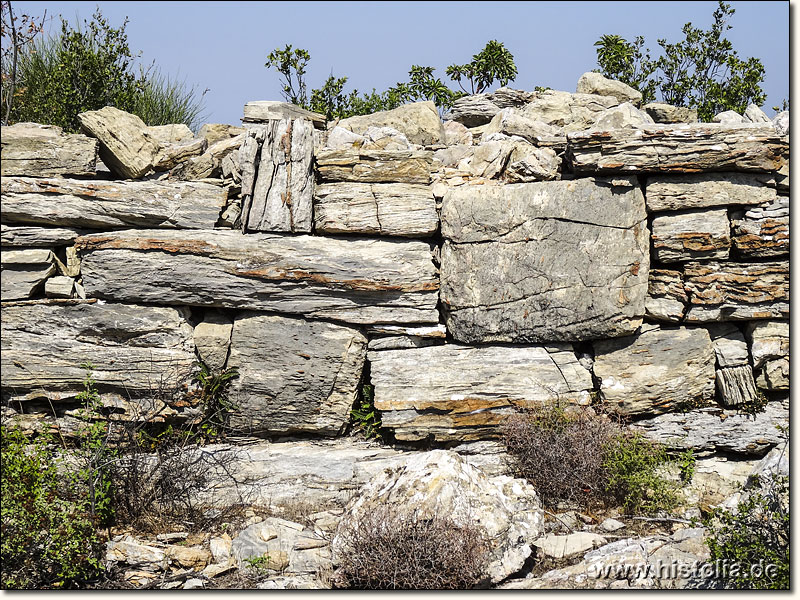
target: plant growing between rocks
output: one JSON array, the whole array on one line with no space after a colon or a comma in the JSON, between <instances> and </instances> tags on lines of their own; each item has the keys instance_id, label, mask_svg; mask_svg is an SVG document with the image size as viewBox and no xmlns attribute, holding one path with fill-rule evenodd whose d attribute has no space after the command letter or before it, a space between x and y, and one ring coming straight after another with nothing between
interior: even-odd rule
<instances>
[{"instance_id":1,"label":"plant growing between rocks","mask_svg":"<svg viewBox=\"0 0 800 600\"><path fill-rule=\"evenodd\" d=\"M518 413L508 418L502 427L503 440L511 461L511 468L515 475L527 479L537 490L544 504L552 507L564 502L589 508L595 506L622 506L627 512L648 514L671 510L678 504L677 484L667 478L661 470L673 462L662 446L637 433L628 432L599 407L588 409L577 407L564 408L557 403L548 403L538 408ZM687 453L680 457L681 473L686 480L690 479L690 465L694 462Z\"/></svg>"},{"instance_id":2,"label":"plant growing between rocks","mask_svg":"<svg viewBox=\"0 0 800 600\"><path fill-rule=\"evenodd\" d=\"M342 557L337 575L337 586L355 589L471 589L482 583L489 554L489 545L480 528L459 526L446 516L437 516L431 519L422 518L414 511L397 511L385 506L381 509L367 513L347 525L338 535L342 536Z\"/></svg>"}]
</instances>

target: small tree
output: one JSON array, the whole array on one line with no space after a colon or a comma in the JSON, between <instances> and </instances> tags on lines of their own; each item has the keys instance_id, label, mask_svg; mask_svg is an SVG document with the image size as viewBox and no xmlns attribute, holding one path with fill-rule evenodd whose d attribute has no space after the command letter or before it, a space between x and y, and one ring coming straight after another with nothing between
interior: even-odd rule
<instances>
[{"instance_id":1,"label":"small tree","mask_svg":"<svg viewBox=\"0 0 800 600\"><path fill-rule=\"evenodd\" d=\"M303 107L307 105L307 96L305 78L306 68L311 57L308 51L300 48L295 49L288 43L284 49L277 48L268 55L265 67L274 68L278 71L282 79L282 94L287 102Z\"/></svg>"},{"instance_id":2,"label":"small tree","mask_svg":"<svg viewBox=\"0 0 800 600\"><path fill-rule=\"evenodd\" d=\"M639 35L632 44L618 35L604 35L596 43L599 69L605 76L622 81L642 92L644 101L651 101L657 97L670 104L697 108L700 121L710 121L716 113L732 110L742 113L750 103L762 105L767 98L761 87L765 73L764 65L756 58L740 59L731 42L722 35L732 27L727 23L736 11L721 0L713 15L714 21L709 30L703 30L686 23L683 28L684 39L670 44L666 39L657 39L664 53L655 60L650 59L649 48L642 52L644 39Z\"/></svg>"},{"instance_id":3,"label":"small tree","mask_svg":"<svg viewBox=\"0 0 800 600\"><path fill-rule=\"evenodd\" d=\"M512 53L500 42L491 39L486 45L482 51L473 56L473 60L469 63L462 65L455 64L448 67L446 71L447 75L457 82L463 91L470 94L478 94L483 92L496 81L500 82L501 86L507 85L509 81L513 81L518 74ZM462 83L462 79L466 79L469 84L469 89Z\"/></svg>"},{"instance_id":4,"label":"small tree","mask_svg":"<svg viewBox=\"0 0 800 600\"><path fill-rule=\"evenodd\" d=\"M0 37L2 37L2 47L0 53L0 71L2 75L2 97L3 125L8 123L17 91L18 77L18 68L20 55L25 53L38 35L42 32L46 17L46 10L40 19L26 14L15 15L11 2L7 0L3 0L0 4Z\"/></svg>"}]
</instances>

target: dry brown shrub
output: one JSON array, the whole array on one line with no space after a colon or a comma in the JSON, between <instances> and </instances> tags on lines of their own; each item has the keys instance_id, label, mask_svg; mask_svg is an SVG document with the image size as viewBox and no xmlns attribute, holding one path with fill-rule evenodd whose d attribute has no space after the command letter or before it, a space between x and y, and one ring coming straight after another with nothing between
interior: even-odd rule
<instances>
[{"instance_id":1,"label":"dry brown shrub","mask_svg":"<svg viewBox=\"0 0 800 600\"><path fill-rule=\"evenodd\" d=\"M598 414L592 409L573 407L568 410L554 403L513 415L506 420L502 428L503 440L507 449L514 475L527 479L536 489L545 505L552 506L564 502L588 507L603 502L608 475L603 465L604 447L615 436L621 432L619 425L603 414Z\"/></svg>"},{"instance_id":2,"label":"dry brown shrub","mask_svg":"<svg viewBox=\"0 0 800 600\"><path fill-rule=\"evenodd\" d=\"M474 527L459 526L446 516L437 516L431 519L422 518L414 511L403 512L388 506L347 522L338 533L343 543L336 586L357 589L467 589L476 587L484 581L489 555L489 544L482 530Z\"/></svg>"}]
</instances>

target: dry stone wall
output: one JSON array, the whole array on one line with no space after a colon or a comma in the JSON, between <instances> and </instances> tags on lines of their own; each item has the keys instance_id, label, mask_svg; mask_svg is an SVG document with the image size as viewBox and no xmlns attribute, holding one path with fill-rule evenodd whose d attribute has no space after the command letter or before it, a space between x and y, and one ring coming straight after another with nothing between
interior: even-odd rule
<instances>
[{"instance_id":1,"label":"dry stone wall","mask_svg":"<svg viewBox=\"0 0 800 600\"><path fill-rule=\"evenodd\" d=\"M602 400L652 438L703 453L764 454L783 438L776 425L788 424L789 212L787 119L779 114L775 122L697 123L693 112L662 104L643 107L629 89L590 74L581 78L576 92L501 90L459 99L443 122L430 102L327 124L322 116L279 102L247 103L242 128L212 123L195 136L180 126L147 127L133 116L108 108L80 116L86 135L63 135L57 128L29 123L2 128L2 413L35 428L69 420L83 376L82 363L91 361L108 413L123 419L188 419L195 408L162 392L185 385L197 357L216 369L237 367L231 427L241 435L336 437L344 431L361 383L371 382L384 425L399 441L452 443L496 438L504 418L514 410L549 401L586 405ZM765 394L768 408L754 419L737 411Z\"/></svg>"}]
</instances>

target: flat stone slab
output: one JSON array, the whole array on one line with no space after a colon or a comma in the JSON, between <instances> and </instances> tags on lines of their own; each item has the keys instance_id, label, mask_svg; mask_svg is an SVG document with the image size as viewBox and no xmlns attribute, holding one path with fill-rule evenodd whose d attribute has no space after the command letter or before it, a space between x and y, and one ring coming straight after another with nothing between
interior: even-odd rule
<instances>
[{"instance_id":1,"label":"flat stone slab","mask_svg":"<svg viewBox=\"0 0 800 600\"><path fill-rule=\"evenodd\" d=\"M556 399L568 403L587 403L592 385L590 373L581 366L569 345L518 347L485 347L475 348L449 344L412 349L369 352L375 407L381 411L383 425L393 430L395 437L401 440L470 440L497 437L501 422L518 407L531 407Z\"/></svg>"},{"instance_id":2,"label":"flat stone slab","mask_svg":"<svg viewBox=\"0 0 800 600\"><path fill-rule=\"evenodd\" d=\"M81 237L75 242L81 256L84 285L88 296L128 302L226 307L298 314L308 318L324 318L363 324L386 323L437 323L438 280L429 245L418 241L346 240L301 235L249 234L223 230L205 231L127 230Z\"/></svg>"},{"instance_id":3,"label":"flat stone slab","mask_svg":"<svg viewBox=\"0 0 800 600\"><path fill-rule=\"evenodd\" d=\"M689 295L691 307L686 316L687 321L701 322L774 318L789 318L789 262L767 262L749 263L715 262L687 262L684 271L685 288Z\"/></svg>"},{"instance_id":4,"label":"flat stone slab","mask_svg":"<svg viewBox=\"0 0 800 600\"><path fill-rule=\"evenodd\" d=\"M89 232L82 229L59 227L15 226L10 226L3 223L0 227L0 244L4 247L28 247L48 248L71 245L79 237Z\"/></svg>"},{"instance_id":5,"label":"flat stone slab","mask_svg":"<svg viewBox=\"0 0 800 600\"><path fill-rule=\"evenodd\" d=\"M631 425L632 429L639 430L652 439L676 450L693 449L696 454L704 453L723 452L746 455L763 456L773 447L786 440L786 435L778 429L777 424L788 429L789 423L789 410L783 407L781 402L769 402L764 411L755 416L739 413L735 410L723 410L719 408L708 408L660 415L649 419L640 420Z\"/></svg>"},{"instance_id":6,"label":"flat stone slab","mask_svg":"<svg viewBox=\"0 0 800 600\"><path fill-rule=\"evenodd\" d=\"M358 330L328 323L247 312L237 316L234 322L228 367L236 367L240 375L231 385L231 397L238 407L231 417L231 427L238 431L249 433L282 434L304 432L330 436L339 433L349 421L349 414L357 395L367 348L367 340Z\"/></svg>"},{"instance_id":7,"label":"flat stone slab","mask_svg":"<svg viewBox=\"0 0 800 600\"><path fill-rule=\"evenodd\" d=\"M227 194L225 188L200 182L122 181L83 180L55 178L4 177L1 182L3 199L0 213L5 223L98 229L137 227L152 228L212 229L227 201Z\"/></svg>"},{"instance_id":8,"label":"flat stone slab","mask_svg":"<svg viewBox=\"0 0 800 600\"><path fill-rule=\"evenodd\" d=\"M82 390L86 371L81 365L87 362L94 364L92 371L104 400L108 394L128 400L152 398L160 377L178 386L187 381L195 360L191 326L188 321L188 310L181 309L98 303L53 303L4 305L2 324L2 375L4 399L23 400L46 398L54 401L72 398Z\"/></svg>"},{"instance_id":9,"label":"flat stone slab","mask_svg":"<svg viewBox=\"0 0 800 600\"><path fill-rule=\"evenodd\" d=\"M655 212L726 206L758 205L773 202L777 199L773 174L730 173L711 173L660 175L648 176L646 188L646 202L648 211Z\"/></svg>"},{"instance_id":10,"label":"flat stone slab","mask_svg":"<svg viewBox=\"0 0 800 600\"><path fill-rule=\"evenodd\" d=\"M540 537L534 544L540 554L551 558L560 559L581 555L593 549L606 543L607 539L595 533L587 532L577 532L567 535L554 535L550 534Z\"/></svg>"},{"instance_id":11,"label":"flat stone slab","mask_svg":"<svg viewBox=\"0 0 800 600\"><path fill-rule=\"evenodd\" d=\"M774 202L760 206L751 208L742 214L741 212L732 215L732 243L737 255L747 260L753 258L758 259L779 257L788 255L790 242L789 211L789 197L779 196Z\"/></svg>"},{"instance_id":12,"label":"flat stone slab","mask_svg":"<svg viewBox=\"0 0 800 600\"><path fill-rule=\"evenodd\" d=\"M390 151L349 149L345 150L322 150L316 153L317 172L321 181L343 181L369 183L392 183L429 184L433 153L429 151L403 150Z\"/></svg>"},{"instance_id":13,"label":"flat stone slab","mask_svg":"<svg viewBox=\"0 0 800 600\"><path fill-rule=\"evenodd\" d=\"M438 229L439 221L434 197L430 186L414 184L402 184L330 183L317 186L314 196L314 228L317 233L354 233L374 235L413 237L428 237Z\"/></svg>"},{"instance_id":14,"label":"flat stone slab","mask_svg":"<svg viewBox=\"0 0 800 600\"><path fill-rule=\"evenodd\" d=\"M699 123L613 130L569 133L567 155L575 173L630 173L643 172L694 173L708 171L778 171L784 162L782 156L784 143L772 126L734 126L719 124Z\"/></svg>"},{"instance_id":15,"label":"flat stone slab","mask_svg":"<svg viewBox=\"0 0 800 600\"><path fill-rule=\"evenodd\" d=\"M291 103L276 101L252 101L246 103L243 110L244 114L243 122L248 123L261 123L272 120L291 119L306 119L312 122L316 128L324 129L326 126L326 120L324 115L315 112L309 111Z\"/></svg>"},{"instance_id":16,"label":"flat stone slab","mask_svg":"<svg viewBox=\"0 0 800 600\"><path fill-rule=\"evenodd\" d=\"M0 255L0 287L3 301L28 299L32 297L42 286L48 278L55 274L57 269L53 252L47 248L34 249L4 250Z\"/></svg>"},{"instance_id":17,"label":"flat stone slab","mask_svg":"<svg viewBox=\"0 0 800 600\"><path fill-rule=\"evenodd\" d=\"M583 179L571 181L542 182L499 186L467 186L451 189L444 197L441 214L444 243L441 261L441 298L444 305L448 330L456 340L468 343L562 341L587 340L632 333L642 322L649 267L649 241L643 197L635 179Z\"/></svg>"},{"instance_id":18,"label":"flat stone slab","mask_svg":"<svg viewBox=\"0 0 800 600\"><path fill-rule=\"evenodd\" d=\"M678 322L683 318L688 300L688 296L684 288L682 272L668 269L651 269L649 274L648 295L645 301L645 311L647 316L657 321Z\"/></svg>"},{"instance_id":19,"label":"flat stone slab","mask_svg":"<svg viewBox=\"0 0 800 600\"><path fill-rule=\"evenodd\" d=\"M48 177L69 175L76 176L95 176L99 142L96 140L80 134L63 135L59 127L30 123L21 123L1 128L0 143L1 148L0 173L3 177L12 176L27 176Z\"/></svg>"},{"instance_id":20,"label":"flat stone slab","mask_svg":"<svg viewBox=\"0 0 800 600\"><path fill-rule=\"evenodd\" d=\"M731 244L730 227L727 210L718 208L717 210L698 210L675 212L657 216L652 220L652 231L653 257L660 262L669 263L705 259L728 259Z\"/></svg>"},{"instance_id":21,"label":"flat stone slab","mask_svg":"<svg viewBox=\"0 0 800 600\"><path fill-rule=\"evenodd\" d=\"M594 342L595 358L593 374L601 380L601 394L612 410L627 416L640 416L674 411L683 406L711 401L714 397L715 367L715 353L708 331L702 328L663 328L653 325L646 325L638 335Z\"/></svg>"}]
</instances>

